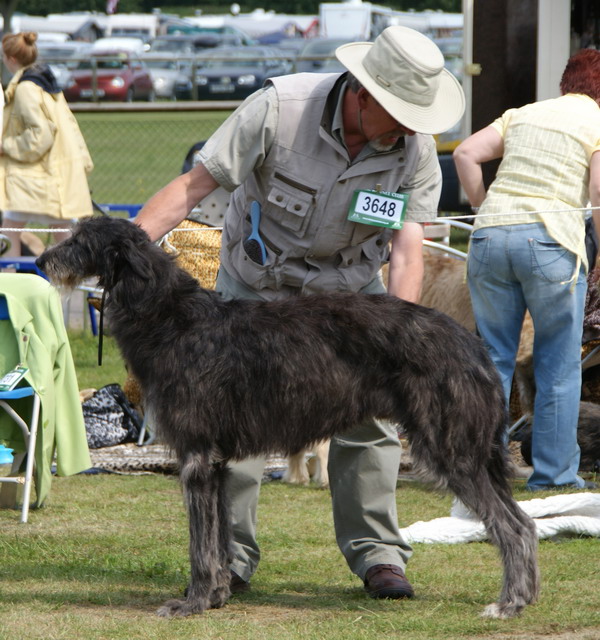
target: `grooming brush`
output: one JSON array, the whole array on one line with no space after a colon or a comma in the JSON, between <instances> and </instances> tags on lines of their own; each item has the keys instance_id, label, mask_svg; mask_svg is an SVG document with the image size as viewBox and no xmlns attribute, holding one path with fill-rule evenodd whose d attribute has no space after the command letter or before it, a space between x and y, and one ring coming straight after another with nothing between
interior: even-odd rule
<instances>
[{"instance_id":1,"label":"grooming brush","mask_svg":"<svg viewBox=\"0 0 600 640\"><path fill-rule=\"evenodd\" d=\"M260 203L256 201L252 201L250 210L251 232L247 239L244 242L244 249L247 255L257 264L264 265L266 261L266 249L263 241L259 233L261 213Z\"/></svg>"}]
</instances>

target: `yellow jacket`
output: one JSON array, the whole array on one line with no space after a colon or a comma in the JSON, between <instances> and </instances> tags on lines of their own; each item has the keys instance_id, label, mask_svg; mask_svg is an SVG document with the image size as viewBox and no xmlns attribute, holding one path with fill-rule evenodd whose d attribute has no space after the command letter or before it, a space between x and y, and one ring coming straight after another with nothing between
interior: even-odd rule
<instances>
[{"instance_id":1,"label":"yellow jacket","mask_svg":"<svg viewBox=\"0 0 600 640\"><path fill-rule=\"evenodd\" d=\"M76 120L69 108L62 92L50 93L31 80L20 81L24 72L31 68L18 70L6 89L3 120L2 155L0 159L0 209L48 215L67 220L92 215L92 205L86 176L93 168L92 160Z\"/></svg>"}]
</instances>

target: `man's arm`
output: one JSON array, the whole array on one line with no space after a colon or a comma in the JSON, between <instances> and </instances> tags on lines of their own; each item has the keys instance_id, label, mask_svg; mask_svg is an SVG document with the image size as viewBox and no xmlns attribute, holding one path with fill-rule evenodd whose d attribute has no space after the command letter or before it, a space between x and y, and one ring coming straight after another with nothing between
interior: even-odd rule
<instances>
[{"instance_id":1,"label":"man's arm","mask_svg":"<svg viewBox=\"0 0 600 640\"><path fill-rule=\"evenodd\" d=\"M504 150L504 144L502 136L493 126L488 126L464 140L453 152L453 157L459 179L471 206L479 208L486 196L481 164L488 161L502 157Z\"/></svg>"},{"instance_id":2,"label":"man's arm","mask_svg":"<svg viewBox=\"0 0 600 640\"><path fill-rule=\"evenodd\" d=\"M136 222L145 229L153 240L157 240L179 224L197 204L220 185L231 192L245 180L251 172L261 165L274 139L278 120L278 107L275 90L271 87L256 92L249 97L226 120L205 144L200 155L204 160L187 173L178 177L148 200L136 218Z\"/></svg>"},{"instance_id":3,"label":"man's arm","mask_svg":"<svg viewBox=\"0 0 600 640\"><path fill-rule=\"evenodd\" d=\"M200 163L188 172L179 176L172 181L150 198L140 211L134 222L140 225L147 233L154 242L177 226L192 210L197 204L219 186L218 184L204 166Z\"/></svg>"},{"instance_id":4,"label":"man's arm","mask_svg":"<svg viewBox=\"0 0 600 640\"><path fill-rule=\"evenodd\" d=\"M406 222L402 229L395 231L392 240L389 268L388 293L411 302L418 302L420 296L424 270L423 261L423 244L424 232L421 224L414 222Z\"/></svg>"}]
</instances>

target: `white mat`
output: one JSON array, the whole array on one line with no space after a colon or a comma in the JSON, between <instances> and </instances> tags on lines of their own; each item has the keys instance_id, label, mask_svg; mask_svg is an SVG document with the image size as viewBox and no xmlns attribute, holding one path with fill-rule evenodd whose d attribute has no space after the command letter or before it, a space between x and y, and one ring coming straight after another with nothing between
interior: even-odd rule
<instances>
[{"instance_id":1,"label":"white mat","mask_svg":"<svg viewBox=\"0 0 600 640\"><path fill-rule=\"evenodd\" d=\"M548 538L561 534L592 536L600 537L600 494L589 493L560 494L546 498L518 502L519 506L534 519L539 538ZM403 538L407 543L444 543L451 544L486 540L487 536L484 526L456 499L451 510L451 517L438 518L428 522L420 521L399 530Z\"/></svg>"}]
</instances>

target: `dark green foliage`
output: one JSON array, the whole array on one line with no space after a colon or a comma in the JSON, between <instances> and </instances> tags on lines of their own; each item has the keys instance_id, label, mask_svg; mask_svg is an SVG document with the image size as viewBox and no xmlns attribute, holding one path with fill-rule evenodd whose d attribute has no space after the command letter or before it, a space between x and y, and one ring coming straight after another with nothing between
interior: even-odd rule
<instances>
[{"instance_id":1,"label":"dark green foliage","mask_svg":"<svg viewBox=\"0 0 600 640\"><path fill-rule=\"evenodd\" d=\"M5 12L5 8L11 4L15 5L13 10L32 15L46 15L50 13L57 13L73 11L90 11L105 12L106 0L1 0L0 5L0 11ZM119 0L118 13L137 12L150 12L158 5L164 13L175 13L181 15L192 15L199 5L195 2L190 2L186 4L184 0L164 0L158 4L155 0ZM318 14L319 0L256 0L256 2L240 3L242 12L249 12L258 7L283 13L296 14ZM393 1L375 3L401 10L413 9L417 11L428 9L440 10L450 12L461 12L461 0L391 0ZM228 11L230 3L219 3L215 2L214 5L202 4L202 10L204 14L215 13L223 13Z\"/></svg>"}]
</instances>

